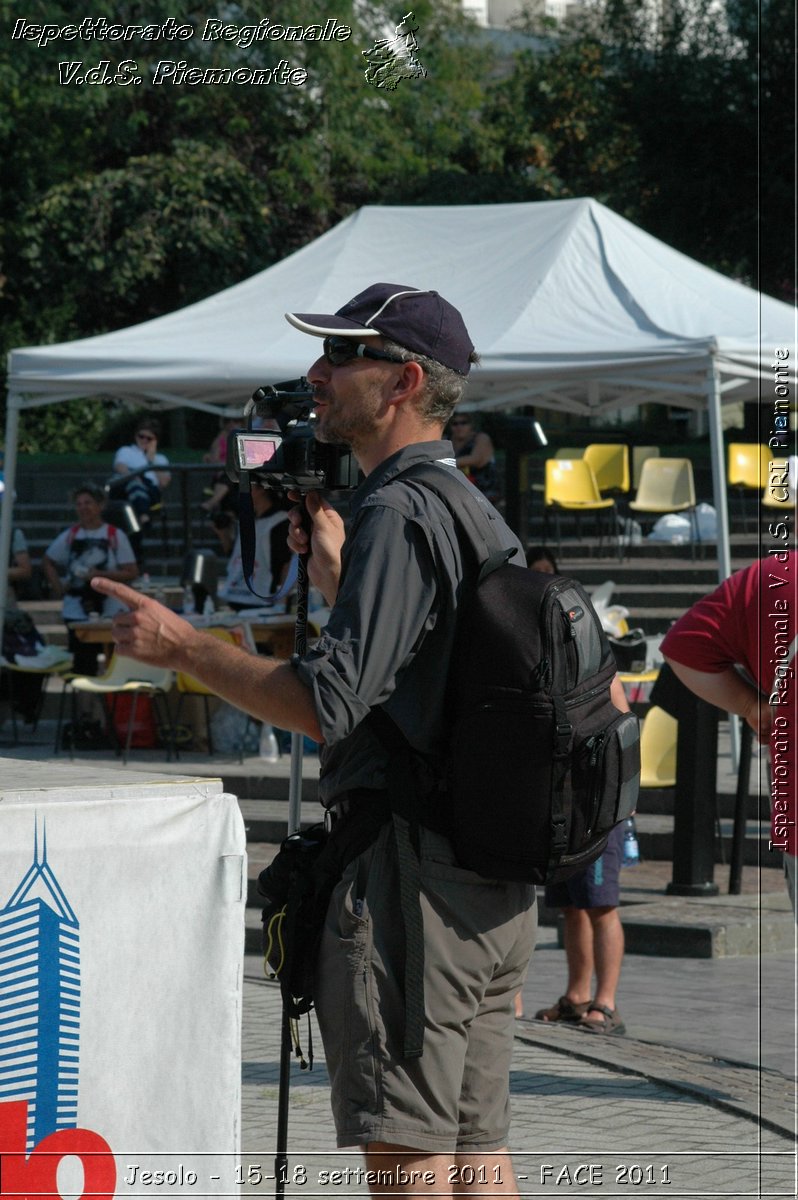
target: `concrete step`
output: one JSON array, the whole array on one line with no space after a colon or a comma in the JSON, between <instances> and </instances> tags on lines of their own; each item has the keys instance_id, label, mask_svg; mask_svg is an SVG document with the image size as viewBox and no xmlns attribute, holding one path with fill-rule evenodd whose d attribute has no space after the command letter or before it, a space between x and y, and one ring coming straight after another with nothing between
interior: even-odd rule
<instances>
[{"instance_id":1,"label":"concrete step","mask_svg":"<svg viewBox=\"0 0 798 1200\"><path fill-rule=\"evenodd\" d=\"M667 789L645 789L640 793L637 810L638 814L672 815L674 810L675 788ZM766 791L762 788L761 795L757 787L757 782L754 778L747 798L746 815L750 820L767 820L769 815L769 805ZM736 804L736 794L731 791L719 791L717 795L718 813L723 818L733 818Z\"/></svg>"},{"instance_id":2,"label":"concrete step","mask_svg":"<svg viewBox=\"0 0 798 1200\"><path fill-rule=\"evenodd\" d=\"M672 816L637 813L635 819L641 857L659 861L674 861L674 821ZM769 821L746 820L743 861L745 865L779 867L782 855L769 849L770 828ZM720 824L720 836L715 836L714 861L718 863L730 861L733 830L733 821L722 817Z\"/></svg>"},{"instance_id":3,"label":"concrete step","mask_svg":"<svg viewBox=\"0 0 798 1200\"><path fill-rule=\"evenodd\" d=\"M652 955L662 957L715 958L744 955L758 955L792 950L795 943L795 923L786 890L782 894L764 897L738 896L720 896L693 900L683 897L670 896L655 902L621 908L626 953Z\"/></svg>"}]
</instances>

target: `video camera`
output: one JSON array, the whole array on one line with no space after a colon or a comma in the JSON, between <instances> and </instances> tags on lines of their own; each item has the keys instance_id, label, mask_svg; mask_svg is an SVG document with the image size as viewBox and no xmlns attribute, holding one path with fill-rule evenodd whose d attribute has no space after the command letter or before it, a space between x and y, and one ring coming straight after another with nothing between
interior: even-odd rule
<instances>
[{"instance_id":1,"label":"video camera","mask_svg":"<svg viewBox=\"0 0 798 1200\"><path fill-rule=\"evenodd\" d=\"M244 409L248 429L234 432L228 440L226 472L231 481L238 484L247 472L256 482L273 490L305 493L311 490L353 490L360 482L359 468L348 447L317 442L314 435L313 389L304 378L258 388ZM279 433L253 429L253 422L258 417L267 417L277 422Z\"/></svg>"}]
</instances>

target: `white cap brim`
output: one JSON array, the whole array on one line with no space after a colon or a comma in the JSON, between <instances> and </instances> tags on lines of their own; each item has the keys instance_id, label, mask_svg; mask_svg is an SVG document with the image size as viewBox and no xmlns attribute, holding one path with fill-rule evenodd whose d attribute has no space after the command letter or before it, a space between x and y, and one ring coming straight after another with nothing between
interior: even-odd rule
<instances>
[{"instance_id":1,"label":"white cap brim","mask_svg":"<svg viewBox=\"0 0 798 1200\"><path fill-rule=\"evenodd\" d=\"M369 328L336 315L285 313L286 320L300 331L317 337L340 336L378 337L382 336L378 330Z\"/></svg>"}]
</instances>

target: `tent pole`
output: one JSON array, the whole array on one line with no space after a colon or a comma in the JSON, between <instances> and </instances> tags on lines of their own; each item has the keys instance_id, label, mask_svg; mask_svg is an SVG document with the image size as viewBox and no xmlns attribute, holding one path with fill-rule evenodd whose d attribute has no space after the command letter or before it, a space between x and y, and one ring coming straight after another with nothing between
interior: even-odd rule
<instances>
[{"instance_id":1,"label":"tent pole","mask_svg":"<svg viewBox=\"0 0 798 1200\"><path fill-rule=\"evenodd\" d=\"M8 599L8 565L10 557L13 522L14 493L16 473L19 412L23 400L19 393L9 391L7 398L7 406L4 451L4 486L3 501L0 505L0 630L2 630Z\"/></svg>"},{"instance_id":2,"label":"tent pole","mask_svg":"<svg viewBox=\"0 0 798 1200\"><path fill-rule=\"evenodd\" d=\"M730 542L725 465L722 428L720 374L713 349L708 371L707 384L707 394L714 504L716 510L717 530L718 581L722 583L731 573Z\"/></svg>"},{"instance_id":3,"label":"tent pole","mask_svg":"<svg viewBox=\"0 0 798 1200\"><path fill-rule=\"evenodd\" d=\"M718 571L719 582L723 582L731 573L730 539L725 465L722 429L720 375L715 355L713 350L708 372L707 393L714 504L716 510ZM738 720L733 714L729 714L730 748L732 770L737 770L740 759L740 729Z\"/></svg>"}]
</instances>

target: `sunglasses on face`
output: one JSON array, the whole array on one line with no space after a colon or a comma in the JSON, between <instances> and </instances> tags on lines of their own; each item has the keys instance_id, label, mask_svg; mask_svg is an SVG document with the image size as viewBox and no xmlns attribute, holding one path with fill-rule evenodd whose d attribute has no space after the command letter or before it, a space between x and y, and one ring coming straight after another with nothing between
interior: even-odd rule
<instances>
[{"instance_id":1,"label":"sunglasses on face","mask_svg":"<svg viewBox=\"0 0 798 1200\"><path fill-rule=\"evenodd\" d=\"M352 339L336 336L329 336L323 340L323 354L326 361L333 366L342 366L358 358L365 358L401 364L404 360L381 351L369 347Z\"/></svg>"}]
</instances>

